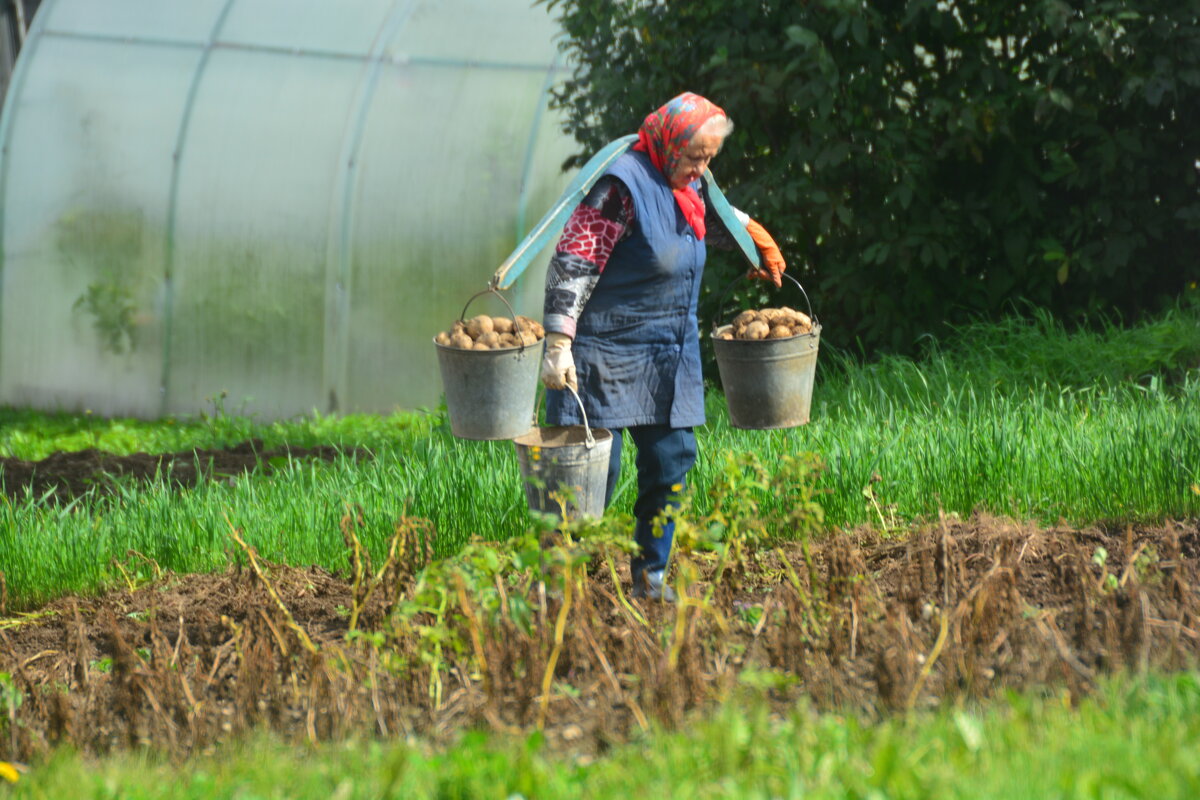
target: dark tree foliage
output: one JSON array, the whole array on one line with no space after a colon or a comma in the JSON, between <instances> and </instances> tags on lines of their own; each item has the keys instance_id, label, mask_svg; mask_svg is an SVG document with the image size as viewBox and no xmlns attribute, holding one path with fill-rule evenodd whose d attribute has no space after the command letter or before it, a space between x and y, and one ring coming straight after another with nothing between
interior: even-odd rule
<instances>
[{"instance_id":1,"label":"dark tree foliage","mask_svg":"<svg viewBox=\"0 0 1200 800\"><path fill-rule=\"evenodd\" d=\"M1003 314L1026 301L1047 308L1065 322L1113 311L1129 319L1159 309L1200 277L1200 196L1197 184L1200 149L1200 0L754 0L543 0L566 32L561 45L576 67L554 96L583 150L573 163L582 163L596 147L636 128L645 114L682 90L698 91L727 109L737 128L713 168L732 201L759 219L779 240L793 272L803 279L829 335L866 349L911 350L920 335L948 323ZM744 267L731 258L717 261L710 285L718 291Z\"/></svg>"}]
</instances>

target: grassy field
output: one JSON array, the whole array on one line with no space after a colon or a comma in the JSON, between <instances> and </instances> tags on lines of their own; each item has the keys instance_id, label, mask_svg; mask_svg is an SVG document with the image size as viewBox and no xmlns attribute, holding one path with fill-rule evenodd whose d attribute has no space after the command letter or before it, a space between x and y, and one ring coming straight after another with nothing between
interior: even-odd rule
<instances>
[{"instance_id":1,"label":"grassy field","mask_svg":"<svg viewBox=\"0 0 1200 800\"><path fill-rule=\"evenodd\" d=\"M934 349L922 360L891 359L862 368L833 350L823 355L810 425L798 429L763 432L731 429L719 393L710 394L710 423L698 432L701 457L691 477L697 511L708 510L707 490L731 453L751 453L767 464L786 454L816 452L826 466L817 484L828 527L869 524L897 530L944 510L966 515L977 509L1050 522L1116 522L1196 516L1200 511L1200 376L1186 368L1200 362L1200 324L1195 313L1176 312L1130 331L1111 326L1097 333L1072 336L1042 317L968 329L947 349ZM506 442L469 442L451 437L444 411L306 418L269 424L218 413L197 418L146 422L7 410L0 413L0 455L34 460L56 451L93 447L117 453L175 451L262 439L265 446L333 444L370 452L329 461L283 461L270 474L211 481L181 492L164 482L118 484L114 493L95 492L65 505L28 492L0 502L0 560L12 603L24 607L67 592L96 590L116 580L113 562L136 550L169 571L209 571L228 562L228 525L238 526L266 558L289 563L343 567L345 555L338 524L347 504L358 504L365 519L364 542L378 554L397 520L404 513L430 519L437 530L439 553L450 554L472 537L504 540L529 528L514 449ZM631 447L613 507L627 513L636 491ZM792 502L787 492L771 490L759 498L767 509Z\"/></svg>"},{"instance_id":2,"label":"grassy field","mask_svg":"<svg viewBox=\"0 0 1200 800\"><path fill-rule=\"evenodd\" d=\"M1104 680L1092 695L1079 700L1050 687L975 704L880 718L798 709L775 715L753 693L675 731L653 730L604 754L561 752L530 738L468 732L452 746L363 740L299 747L263 733L178 764L142 751L93 760L62 750L10 787L0 780L0 796L52 798L521 797L1187 798L1200 794L1200 674L1188 672L1164 676L1126 675ZM701 459L693 475L696 510L703 512L729 453L747 454L767 465L783 456L813 451L825 464L818 483L827 528L868 524L902 536L912 522L946 510L966 514L978 508L1048 522L1065 519L1079 524L1200 517L1200 315L1182 310L1130 329L1108 326L1089 334L1069 334L1041 317L965 329L952 343L931 347L921 360L889 359L865 367L828 348L823 354L810 426L781 433L730 429L719 394L710 395L710 424L700 431ZM284 461L270 472L220 478L189 489L124 482L61 505L28 493L0 501L0 569L6 574L9 608L27 607L66 593L95 591L123 580L118 564L134 549L166 569L184 572L220 569L242 553L229 545L232 524L270 560L344 568L347 556L338 523L348 503L361 507L363 540L378 553L402 513L428 518L437 529L439 551L448 555L474 535L499 540L527 530L528 522L511 445L454 440L442 411L298 419L269 425L225 414L149 422L2 410L0 416L0 455L33 461L56 451L94 447L118 453L169 452L262 439L265 446L337 444L348 452L334 461ZM757 502L777 513L792 500L786 486L757 489ZM632 469L627 469L615 504L618 515L632 504Z\"/></svg>"}]
</instances>

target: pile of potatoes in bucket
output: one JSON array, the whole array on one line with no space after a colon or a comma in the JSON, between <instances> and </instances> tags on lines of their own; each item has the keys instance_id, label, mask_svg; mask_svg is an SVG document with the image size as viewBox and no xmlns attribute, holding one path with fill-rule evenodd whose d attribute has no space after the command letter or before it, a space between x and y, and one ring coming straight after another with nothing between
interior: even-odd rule
<instances>
[{"instance_id":1,"label":"pile of potatoes in bucket","mask_svg":"<svg viewBox=\"0 0 1200 800\"><path fill-rule=\"evenodd\" d=\"M812 329L812 320L807 314L787 307L743 311L733 320L731 325L722 329L716 337L725 340L749 340L782 339L809 333Z\"/></svg>"},{"instance_id":2,"label":"pile of potatoes in bucket","mask_svg":"<svg viewBox=\"0 0 1200 800\"><path fill-rule=\"evenodd\" d=\"M479 315L467 320L456 320L450 330L439 332L435 338L437 344L444 346L467 350L490 350L533 345L542 340L545 334L542 325L536 321L518 314L515 319L507 317Z\"/></svg>"}]
</instances>

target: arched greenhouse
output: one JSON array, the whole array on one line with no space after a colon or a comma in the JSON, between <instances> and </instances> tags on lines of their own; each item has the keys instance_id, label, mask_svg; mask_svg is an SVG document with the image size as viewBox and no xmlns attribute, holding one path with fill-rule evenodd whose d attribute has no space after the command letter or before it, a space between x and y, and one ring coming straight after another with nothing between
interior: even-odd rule
<instances>
[{"instance_id":1,"label":"arched greenhouse","mask_svg":"<svg viewBox=\"0 0 1200 800\"><path fill-rule=\"evenodd\" d=\"M0 232L0 404L150 417L210 410L218 397L226 409L269 419L313 411L379 411L435 404L441 391L432 336L452 320L567 183L559 167L574 147L547 106L549 85L560 75L554 21L530 0L243 0L44 0L25 39L0 118ZM544 257L505 295L520 313L539 316ZM503 304L484 296L470 312L502 313Z\"/></svg>"}]
</instances>

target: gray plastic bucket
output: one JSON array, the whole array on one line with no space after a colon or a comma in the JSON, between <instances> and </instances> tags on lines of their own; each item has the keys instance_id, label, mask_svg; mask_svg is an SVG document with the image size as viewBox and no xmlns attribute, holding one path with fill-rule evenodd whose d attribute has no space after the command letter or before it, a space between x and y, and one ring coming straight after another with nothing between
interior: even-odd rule
<instances>
[{"instance_id":1,"label":"gray plastic bucket","mask_svg":"<svg viewBox=\"0 0 1200 800\"><path fill-rule=\"evenodd\" d=\"M527 501L531 511L564 516L560 500L566 504L566 519L576 519L582 516L598 517L603 514L608 470L613 434L607 429L589 429L584 413L584 426L555 426L535 428L513 440L516 450Z\"/></svg>"},{"instance_id":2,"label":"gray plastic bucket","mask_svg":"<svg viewBox=\"0 0 1200 800\"><path fill-rule=\"evenodd\" d=\"M501 349L485 350L465 350L439 344L434 339L452 432L455 437L474 440L495 440L512 439L529 431L535 422L534 411L540 365L544 342ZM495 293L509 309L516 323L516 316L508 302L492 288L471 296L459 318L465 318L467 308L474 299L485 293Z\"/></svg>"},{"instance_id":3,"label":"gray plastic bucket","mask_svg":"<svg viewBox=\"0 0 1200 800\"><path fill-rule=\"evenodd\" d=\"M776 429L796 427L809 422L821 327L813 315L809 303L809 316L814 320L811 332L784 339L756 340L728 340L717 337L731 325L722 326L713 331L713 345L732 426L743 429ZM799 286L799 282L784 274Z\"/></svg>"}]
</instances>

